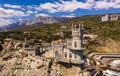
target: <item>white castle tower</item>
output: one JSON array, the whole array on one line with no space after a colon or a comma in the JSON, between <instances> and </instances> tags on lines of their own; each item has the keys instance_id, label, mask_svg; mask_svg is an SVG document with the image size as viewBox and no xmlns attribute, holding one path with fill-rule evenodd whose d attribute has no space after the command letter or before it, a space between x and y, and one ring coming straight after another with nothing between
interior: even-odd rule
<instances>
[{"instance_id":1,"label":"white castle tower","mask_svg":"<svg viewBox=\"0 0 120 76\"><path fill-rule=\"evenodd\" d=\"M69 59L71 63L82 64L84 63L83 56L83 49L84 51L83 44L83 23L82 23L78 25L72 25L72 42L71 40L72 45L70 49L68 49L70 50L66 52L70 54L69 55L71 54L72 57L69 56L68 59Z\"/></svg>"},{"instance_id":2,"label":"white castle tower","mask_svg":"<svg viewBox=\"0 0 120 76\"><path fill-rule=\"evenodd\" d=\"M83 43L83 23L82 23L78 25L72 25L72 31L71 29L72 33L72 40L71 38L66 40L66 43L63 45L62 43L63 47L60 47L60 46L56 44L55 46L54 44L54 48L52 45L53 49L53 54L56 54L52 56L55 57L56 57L59 62L69 63L78 64L84 64L83 51L84 50L82 45ZM58 52L59 55L58 56L56 52ZM60 49L62 50L59 50Z\"/></svg>"},{"instance_id":3,"label":"white castle tower","mask_svg":"<svg viewBox=\"0 0 120 76\"><path fill-rule=\"evenodd\" d=\"M77 50L82 50L83 48L82 49L83 39L83 24L80 25L80 23L78 26L74 25L74 27L72 24L72 48L70 49Z\"/></svg>"}]
</instances>

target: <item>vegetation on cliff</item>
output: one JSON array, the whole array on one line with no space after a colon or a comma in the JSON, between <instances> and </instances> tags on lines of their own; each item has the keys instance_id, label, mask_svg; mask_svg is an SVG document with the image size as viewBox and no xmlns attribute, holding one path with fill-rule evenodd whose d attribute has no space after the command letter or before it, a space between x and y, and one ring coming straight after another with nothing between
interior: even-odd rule
<instances>
[{"instance_id":1,"label":"vegetation on cliff","mask_svg":"<svg viewBox=\"0 0 120 76\"><path fill-rule=\"evenodd\" d=\"M102 40L103 45L105 41L109 39L113 40L117 42L120 42L120 17L119 20L115 21L111 21L101 22L101 15L94 15L92 16L86 16L74 18L71 20L63 23L55 24L49 24L37 26L33 26L22 28L12 31L11 31L0 33L0 37L4 39L5 38L10 37L8 38L13 38L18 40L22 40L27 37L29 39L40 39L44 42L52 42L50 41L55 40L61 38L65 39L71 37L71 25L74 24L79 24L82 20L84 24L84 33L89 34L97 34L99 36L98 40ZM88 48L93 48L99 46L98 42L96 41L92 41L94 42L89 42L89 44L87 44ZM61 31L63 34L64 35L60 35L56 33L60 33ZM64 26L67 28L62 28L60 27Z\"/></svg>"}]
</instances>

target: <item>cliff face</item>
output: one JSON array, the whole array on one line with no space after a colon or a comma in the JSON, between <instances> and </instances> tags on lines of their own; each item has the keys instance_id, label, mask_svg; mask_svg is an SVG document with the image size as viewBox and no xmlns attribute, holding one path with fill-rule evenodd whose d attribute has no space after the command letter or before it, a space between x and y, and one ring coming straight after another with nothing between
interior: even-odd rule
<instances>
[{"instance_id":1,"label":"cliff face","mask_svg":"<svg viewBox=\"0 0 120 76\"><path fill-rule=\"evenodd\" d=\"M120 53L119 49L120 51L120 42L115 41L111 39L108 39L107 41L106 39L105 46L100 46L96 47L96 50L99 52L114 53Z\"/></svg>"},{"instance_id":2,"label":"cliff face","mask_svg":"<svg viewBox=\"0 0 120 76\"><path fill-rule=\"evenodd\" d=\"M66 68L66 67L59 65L61 66L57 66L59 67L59 71L61 72L63 76L77 76L81 71L82 70L78 67L74 67L76 66L70 68Z\"/></svg>"}]
</instances>

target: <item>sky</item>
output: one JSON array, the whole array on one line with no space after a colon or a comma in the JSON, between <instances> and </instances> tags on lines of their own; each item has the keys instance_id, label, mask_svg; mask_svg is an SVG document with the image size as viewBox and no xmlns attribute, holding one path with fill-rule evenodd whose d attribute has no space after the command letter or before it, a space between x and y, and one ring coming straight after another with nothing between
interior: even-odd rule
<instances>
[{"instance_id":1,"label":"sky","mask_svg":"<svg viewBox=\"0 0 120 76\"><path fill-rule=\"evenodd\" d=\"M35 17L39 16L43 16L60 17L77 17L87 15L101 14L112 13L120 13L120 0L0 0L0 26L2 26L17 22L21 20L29 20Z\"/></svg>"}]
</instances>

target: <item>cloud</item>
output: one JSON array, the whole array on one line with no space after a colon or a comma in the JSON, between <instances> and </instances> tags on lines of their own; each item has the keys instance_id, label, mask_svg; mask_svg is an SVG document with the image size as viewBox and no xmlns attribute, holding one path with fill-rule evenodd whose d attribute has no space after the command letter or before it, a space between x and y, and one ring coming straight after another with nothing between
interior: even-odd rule
<instances>
[{"instance_id":1,"label":"cloud","mask_svg":"<svg viewBox=\"0 0 120 76\"><path fill-rule=\"evenodd\" d=\"M48 2L43 4L39 4L41 5L35 9L40 10L45 10L49 12L50 13L63 12L73 12L78 9L91 9L93 4L92 4L88 2L85 3L76 1L76 0L69 1L65 1L61 0L60 2L56 2L52 3Z\"/></svg>"},{"instance_id":2,"label":"cloud","mask_svg":"<svg viewBox=\"0 0 120 76\"><path fill-rule=\"evenodd\" d=\"M87 3L91 3L95 2L95 0L86 0Z\"/></svg>"},{"instance_id":3,"label":"cloud","mask_svg":"<svg viewBox=\"0 0 120 76\"><path fill-rule=\"evenodd\" d=\"M35 7L31 6L27 6L27 9L33 9Z\"/></svg>"},{"instance_id":4,"label":"cloud","mask_svg":"<svg viewBox=\"0 0 120 76\"><path fill-rule=\"evenodd\" d=\"M41 4L37 7L34 8L38 11L42 11L42 10L46 11L50 13L63 12L73 12L78 9L82 9L93 10L91 9L98 10L105 9L116 8L120 8L120 0L96 0L98 1L94 0L86 0L86 2L81 2L76 0L64 1L66 0L61 0L58 2L52 2L54 3L49 2L42 4Z\"/></svg>"},{"instance_id":5,"label":"cloud","mask_svg":"<svg viewBox=\"0 0 120 76\"><path fill-rule=\"evenodd\" d=\"M30 5L23 7L26 8L29 10L34 9L38 7L37 5Z\"/></svg>"},{"instance_id":6,"label":"cloud","mask_svg":"<svg viewBox=\"0 0 120 76\"><path fill-rule=\"evenodd\" d=\"M14 5L8 4L4 4L4 7L12 8L17 9L25 10L25 9L18 5Z\"/></svg>"},{"instance_id":7,"label":"cloud","mask_svg":"<svg viewBox=\"0 0 120 76\"><path fill-rule=\"evenodd\" d=\"M60 17L69 17L70 18L75 17L75 14L71 14L69 15L63 15Z\"/></svg>"},{"instance_id":8,"label":"cloud","mask_svg":"<svg viewBox=\"0 0 120 76\"><path fill-rule=\"evenodd\" d=\"M19 18L18 19L21 17L29 16L32 12L31 11L25 12L19 10L11 9L6 9L2 7L0 7L0 26L11 24L11 23L16 22L13 18L17 18L15 19Z\"/></svg>"},{"instance_id":9,"label":"cloud","mask_svg":"<svg viewBox=\"0 0 120 76\"><path fill-rule=\"evenodd\" d=\"M40 16L51 17L49 15L41 13L42 14L38 14L34 15L37 17Z\"/></svg>"},{"instance_id":10,"label":"cloud","mask_svg":"<svg viewBox=\"0 0 120 76\"><path fill-rule=\"evenodd\" d=\"M24 12L22 11L11 9L5 9L0 7L0 17L9 18L17 16L16 17L26 16Z\"/></svg>"},{"instance_id":11,"label":"cloud","mask_svg":"<svg viewBox=\"0 0 120 76\"><path fill-rule=\"evenodd\" d=\"M98 10L103 9L118 8L120 8L120 0L102 0L100 1L96 1L94 7L94 8Z\"/></svg>"},{"instance_id":12,"label":"cloud","mask_svg":"<svg viewBox=\"0 0 120 76\"><path fill-rule=\"evenodd\" d=\"M55 9L59 7L55 4L49 3L44 3L46 4L42 4L39 6L40 7L35 9L40 10L45 10L51 13L53 13L57 12L57 9Z\"/></svg>"},{"instance_id":13,"label":"cloud","mask_svg":"<svg viewBox=\"0 0 120 76\"><path fill-rule=\"evenodd\" d=\"M13 23L15 21L8 19L0 18L0 26L7 25Z\"/></svg>"},{"instance_id":14,"label":"cloud","mask_svg":"<svg viewBox=\"0 0 120 76\"><path fill-rule=\"evenodd\" d=\"M27 11L27 15L30 15L34 13L33 11Z\"/></svg>"}]
</instances>

